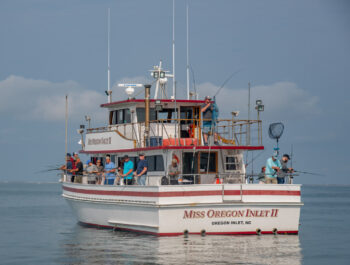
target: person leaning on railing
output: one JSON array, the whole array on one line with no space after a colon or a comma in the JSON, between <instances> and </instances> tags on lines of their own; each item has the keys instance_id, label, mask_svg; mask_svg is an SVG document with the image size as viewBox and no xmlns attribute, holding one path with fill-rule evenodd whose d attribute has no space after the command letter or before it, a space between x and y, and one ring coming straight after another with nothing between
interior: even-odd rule
<instances>
[{"instance_id":1,"label":"person leaning on railing","mask_svg":"<svg viewBox=\"0 0 350 265\"><path fill-rule=\"evenodd\" d=\"M277 180L278 184L284 184L285 182L285 178L289 173L293 173L294 172L293 168L288 168L288 162L290 159L289 155L288 154L284 154L282 157L281 161L280 159L281 166L281 170L277 176Z\"/></svg>"},{"instance_id":2,"label":"person leaning on railing","mask_svg":"<svg viewBox=\"0 0 350 265\"><path fill-rule=\"evenodd\" d=\"M127 185L132 185L133 183L133 170L134 166L133 162L129 159L128 155L125 155L124 157L124 161L123 174L119 175L124 178L124 184Z\"/></svg>"},{"instance_id":3,"label":"person leaning on railing","mask_svg":"<svg viewBox=\"0 0 350 265\"><path fill-rule=\"evenodd\" d=\"M113 185L115 180L115 175L116 167L114 163L111 160L109 155L107 155L106 158L106 162L104 170L105 183L103 184L112 185Z\"/></svg>"},{"instance_id":4,"label":"person leaning on railing","mask_svg":"<svg viewBox=\"0 0 350 265\"><path fill-rule=\"evenodd\" d=\"M104 171L104 168L102 164L101 159L99 159L96 161L96 165L98 173L96 175L96 180L97 184L101 184L102 182L103 175Z\"/></svg>"},{"instance_id":5,"label":"person leaning on railing","mask_svg":"<svg viewBox=\"0 0 350 265\"><path fill-rule=\"evenodd\" d=\"M135 177L137 177L137 181L138 185L146 185L146 178L148 166L148 163L146 159L145 160L145 155L142 153L140 153L139 156L139 160L137 164L137 167L136 172L134 172Z\"/></svg>"},{"instance_id":6,"label":"person leaning on railing","mask_svg":"<svg viewBox=\"0 0 350 265\"><path fill-rule=\"evenodd\" d=\"M278 173L281 169L281 164L279 160L278 161L277 156L273 156L269 158L268 158L266 163L265 174L265 183L268 184L277 184L277 175Z\"/></svg>"},{"instance_id":7,"label":"person leaning on railing","mask_svg":"<svg viewBox=\"0 0 350 265\"><path fill-rule=\"evenodd\" d=\"M83 171L83 165L78 155L75 156L75 160L76 168L69 171L72 173L75 173L75 177L74 182L77 183L82 183Z\"/></svg>"},{"instance_id":8,"label":"person leaning on railing","mask_svg":"<svg viewBox=\"0 0 350 265\"><path fill-rule=\"evenodd\" d=\"M87 180L88 184L96 184L96 175L98 172L97 166L93 164L91 160L89 160L88 159L87 164L88 165L86 169L87 176Z\"/></svg>"},{"instance_id":9,"label":"person leaning on railing","mask_svg":"<svg viewBox=\"0 0 350 265\"><path fill-rule=\"evenodd\" d=\"M67 174L66 179L67 182L68 180L68 179L72 182L74 182L74 177L70 171L73 169L73 165L71 161L71 157L70 153L67 153L66 158L66 164L62 165L60 168L60 170L65 171L63 172Z\"/></svg>"}]
</instances>

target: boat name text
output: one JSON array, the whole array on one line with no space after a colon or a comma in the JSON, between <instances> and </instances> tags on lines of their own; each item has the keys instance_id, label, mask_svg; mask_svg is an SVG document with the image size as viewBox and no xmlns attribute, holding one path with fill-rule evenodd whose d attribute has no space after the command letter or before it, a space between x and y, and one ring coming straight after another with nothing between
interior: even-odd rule
<instances>
[{"instance_id":1,"label":"boat name text","mask_svg":"<svg viewBox=\"0 0 350 265\"><path fill-rule=\"evenodd\" d=\"M184 210L183 220L184 219L191 219L212 218L226 218L235 217L233 218L242 217L253 217L257 218L262 217L278 217L278 215L279 209L263 210L245 209L247 210L216 210L210 209L206 211L204 211Z\"/></svg>"},{"instance_id":2,"label":"boat name text","mask_svg":"<svg viewBox=\"0 0 350 265\"><path fill-rule=\"evenodd\" d=\"M110 144L111 144L111 137L105 137L107 138L100 137L102 138L96 138L88 139L88 145L100 145L105 144L103 145Z\"/></svg>"}]
</instances>

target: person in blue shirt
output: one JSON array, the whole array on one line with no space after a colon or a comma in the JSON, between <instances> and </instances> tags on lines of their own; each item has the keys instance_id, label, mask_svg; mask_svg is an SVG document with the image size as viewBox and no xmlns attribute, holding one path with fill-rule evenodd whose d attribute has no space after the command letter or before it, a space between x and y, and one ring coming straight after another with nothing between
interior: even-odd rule
<instances>
[{"instance_id":1,"label":"person in blue shirt","mask_svg":"<svg viewBox=\"0 0 350 265\"><path fill-rule=\"evenodd\" d=\"M120 176L124 178L124 184L127 185L132 185L133 177L133 170L134 166L133 162L129 159L128 155L125 155L124 157L124 161L123 174Z\"/></svg>"},{"instance_id":2,"label":"person in blue shirt","mask_svg":"<svg viewBox=\"0 0 350 265\"><path fill-rule=\"evenodd\" d=\"M278 160L276 156L271 156L273 157L268 158L266 163L265 174L265 184L277 184L277 175L281 168L281 164L279 160Z\"/></svg>"},{"instance_id":3,"label":"person in blue shirt","mask_svg":"<svg viewBox=\"0 0 350 265\"><path fill-rule=\"evenodd\" d=\"M138 185L146 185L146 178L148 166L148 163L146 159L145 161L145 157L143 153L140 153L139 156L139 162L137 163L137 167L136 172L134 172L135 177L137 177L137 181Z\"/></svg>"},{"instance_id":4,"label":"person in blue shirt","mask_svg":"<svg viewBox=\"0 0 350 265\"><path fill-rule=\"evenodd\" d=\"M209 145L208 144L208 137L209 133L214 132L214 143L215 145L219 145L218 140L218 135L215 128L218 114L218 109L216 104L211 102L211 97L206 95L205 99L205 103L201 106L202 117L203 121L203 126L202 130L203 134L203 141L205 146Z\"/></svg>"},{"instance_id":5,"label":"person in blue shirt","mask_svg":"<svg viewBox=\"0 0 350 265\"><path fill-rule=\"evenodd\" d=\"M60 169L66 173L67 175L67 181L70 180L72 182L74 182L74 177L71 172L72 168L73 170L73 165L71 161L71 157L70 153L67 153L66 158L66 164L61 166Z\"/></svg>"},{"instance_id":6,"label":"person in blue shirt","mask_svg":"<svg viewBox=\"0 0 350 265\"><path fill-rule=\"evenodd\" d=\"M104 167L105 184L112 185L113 185L116 177L115 174L116 168L115 164L111 161L110 156L107 155L106 158L105 169Z\"/></svg>"}]
</instances>

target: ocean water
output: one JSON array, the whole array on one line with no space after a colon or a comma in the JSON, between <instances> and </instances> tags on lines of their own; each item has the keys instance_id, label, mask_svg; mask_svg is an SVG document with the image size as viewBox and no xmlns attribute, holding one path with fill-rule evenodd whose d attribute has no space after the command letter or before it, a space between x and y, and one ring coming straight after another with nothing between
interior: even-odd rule
<instances>
[{"instance_id":1,"label":"ocean water","mask_svg":"<svg viewBox=\"0 0 350 265\"><path fill-rule=\"evenodd\" d=\"M116 232L83 227L78 224L68 205L61 196L61 184L17 183L0 183L0 264L182 264L318 264L350 264L350 186L303 186L302 193L302 199L305 204L301 213L300 235L225 236L208 236L204 237L193 235L186 237L157 237L126 232Z\"/></svg>"}]
</instances>

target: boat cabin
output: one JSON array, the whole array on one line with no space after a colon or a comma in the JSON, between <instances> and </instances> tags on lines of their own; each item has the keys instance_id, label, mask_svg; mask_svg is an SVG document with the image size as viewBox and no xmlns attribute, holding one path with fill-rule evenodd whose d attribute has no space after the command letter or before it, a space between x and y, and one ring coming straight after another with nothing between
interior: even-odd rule
<instances>
[{"instance_id":1,"label":"boat cabin","mask_svg":"<svg viewBox=\"0 0 350 265\"><path fill-rule=\"evenodd\" d=\"M144 153L148 164L148 176L146 185L160 185L169 184L168 169L173 159L177 161L184 184L211 184L219 180L228 183L246 183L243 156L243 151L250 150L263 150L260 140L260 121L229 119L217 119L215 129L218 135L219 145L213 145L213 132L209 134L209 144L204 146L202 127L203 122L201 108L205 101L200 100L151 99L147 101L142 99L129 99L127 100L102 104L101 107L108 109L108 125L101 128L90 128L86 130L84 145L81 152L90 155L93 162L98 158L103 160L107 154L111 156L111 160L120 168L123 156L128 155L136 168L139 153ZM248 130L255 126L258 130L257 145L251 145Z\"/></svg>"}]
</instances>

